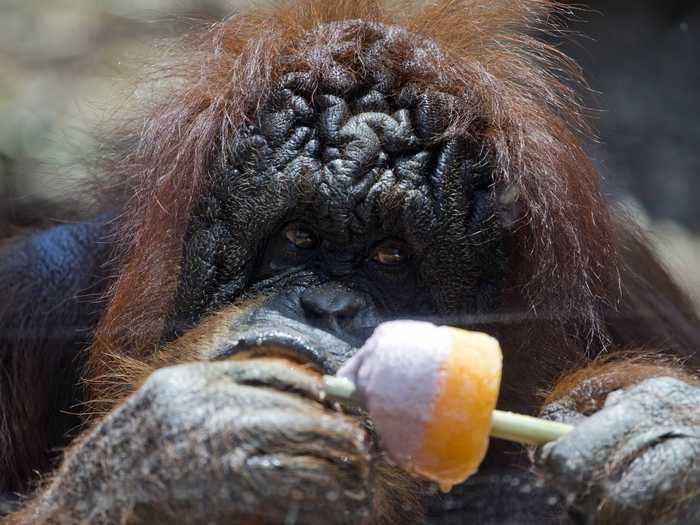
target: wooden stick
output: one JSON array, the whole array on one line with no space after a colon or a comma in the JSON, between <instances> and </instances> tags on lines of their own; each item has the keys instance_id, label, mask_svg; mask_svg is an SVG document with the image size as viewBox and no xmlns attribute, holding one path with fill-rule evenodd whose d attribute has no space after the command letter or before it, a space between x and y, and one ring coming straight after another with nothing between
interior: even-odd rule
<instances>
[{"instance_id":1,"label":"wooden stick","mask_svg":"<svg viewBox=\"0 0 700 525\"><path fill-rule=\"evenodd\" d=\"M327 396L341 400L355 399L356 395L356 387L353 382L346 378L329 375L324 375L323 378L324 385L323 386L323 391Z\"/></svg>"},{"instance_id":2,"label":"wooden stick","mask_svg":"<svg viewBox=\"0 0 700 525\"><path fill-rule=\"evenodd\" d=\"M571 431L574 427L570 425L516 413L498 410L494 410L492 417L492 426L490 434L492 437L516 442L524 444L539 445L556 440ZM342 400L351 400L358 401L356 386L346 378L325 375L324 379L324 391L327 396Z\"/></svg>"},{"instance_id":3,"label":"wooden stick","mask_svg":"<svg viewBox=\"0 0 700 525\"><path fill-rule=\"evenodd\" d=\"M540 445L556 440L571 431L574 427L570 425L506 411L494 410L492 417L492 426L490 434L493 437L525 444Z\"/></svg>"}]
</instances>

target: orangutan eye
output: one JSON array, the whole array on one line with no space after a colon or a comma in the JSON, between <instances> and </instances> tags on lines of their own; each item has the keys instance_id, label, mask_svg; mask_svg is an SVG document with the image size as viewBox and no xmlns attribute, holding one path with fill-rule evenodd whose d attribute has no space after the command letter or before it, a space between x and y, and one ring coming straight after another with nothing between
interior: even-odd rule
<instances>
[{"instance_id":1,"label":"orangutan eye","mask_svg":"<svg viewBox=\"0 0 700 525\"><path fill-rule=\"evenodd\" d=\"M406 262L409 258L409 253L404 243L398 240L388 240L382 242L376 246L371 256L372 260L384 266L399 266Z\"/></svg>"},{"instance_id":2,"label":"orangutan eye","mask_svg":"<svg viewBox=\"0 0 700 525\"><path fill-rule=\"evenodd\" d=\"M314 232L297 223L293 223L286 226L283 231L284 236L296 249L307 250L315 248L318 244L318 238Z\"/></svg>"}]
</instances>

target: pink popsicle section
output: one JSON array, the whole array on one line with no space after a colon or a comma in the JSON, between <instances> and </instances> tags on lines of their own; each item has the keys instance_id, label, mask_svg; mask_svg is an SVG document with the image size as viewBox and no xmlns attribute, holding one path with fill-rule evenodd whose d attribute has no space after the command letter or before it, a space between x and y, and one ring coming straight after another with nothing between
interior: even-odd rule
<instances>
[{"instance_id":1,"label":"pink popsicle section","mask_svg":"<svg viewBox=\"0 0 700 525\"><path fill-rule=\"evenodd\" d=\"M392 321L380 325L355 356L338 371L337 375L351 380L356 386L361 397L372 417L384 449L392 460L405 467L409 467L422 443L427 420L431 417L432 407L441 383L441 366L450 349L451 337L448 329L425 322L411 321ZM415 381L407 381L406 378L421 378Z\"/></svg>"}]
</instances>

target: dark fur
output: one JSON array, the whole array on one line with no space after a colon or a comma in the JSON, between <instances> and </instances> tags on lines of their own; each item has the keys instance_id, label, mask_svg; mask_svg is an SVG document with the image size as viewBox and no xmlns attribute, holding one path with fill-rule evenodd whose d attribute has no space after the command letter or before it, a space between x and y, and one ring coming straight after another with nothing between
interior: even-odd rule
<instances>
[{"instance_id":1,"label":"dark fur","mask_svg":"<svg viewBox=\"0 0 700 525\"><path fill-rule=\"evenodd\" d=\"M11 239L0 250L0 288L3 292L0 302L0 361L3 374L0 383L0 439L0 491L25 490L36 477L36 472L43 472L52 468L60 447L65 445L78 428L81 409L77 404L83 399L81 371L85 361L84 349L91 339L91 335L104 304L105 282L108 274L107 265L106 227L103 221L96 220L91 222L61 225L29 237Z\"/></svg>"}]
</instances>

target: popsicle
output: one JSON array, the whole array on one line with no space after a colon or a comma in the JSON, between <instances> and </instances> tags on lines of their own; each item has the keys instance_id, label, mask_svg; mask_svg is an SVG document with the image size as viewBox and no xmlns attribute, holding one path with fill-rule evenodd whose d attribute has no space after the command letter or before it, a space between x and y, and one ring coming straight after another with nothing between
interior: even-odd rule
<instances>
[{"instance_id":1,"label":"popsicle","mask_svg":"<svg viewBox=\"0 0 700 525\"><path fill-rule=\"evenodd\" d=\"M501 380L502 358L499 342L487 334L415 321L394 321L381 324L354 357L339 370L336 376L325 376L325 391L338 399L353 397L366 408L374 423L382 446L392 460L407 470L437 482L445 492L476 472L486 453L490 435L525 443L539 444L556 439L572 429L568 425L495 410Z\"/></svg>"}]
</instances>

